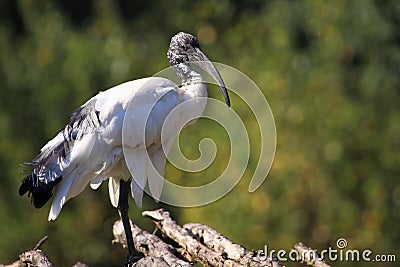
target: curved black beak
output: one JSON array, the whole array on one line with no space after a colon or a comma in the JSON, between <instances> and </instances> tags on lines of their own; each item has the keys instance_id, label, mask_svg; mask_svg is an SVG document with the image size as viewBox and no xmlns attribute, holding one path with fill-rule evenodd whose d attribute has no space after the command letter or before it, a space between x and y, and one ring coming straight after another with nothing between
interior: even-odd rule
<instances>
[{"instance_id":1,"label":"curved black beak","mask_svg":"<svg viewBox=\"0 0 400 267\"><path fill-rule=\"evenodd\" d=\"M189 59L195 63L201 68L207 72L217 83L220 88L223 95L226 103L229 108L230 106L230 99L225 85L220 75L220 74L216 68L212 63L199 48L195 48L195 52L190 54L189 55Z\"/></svg>"}]
</instances>

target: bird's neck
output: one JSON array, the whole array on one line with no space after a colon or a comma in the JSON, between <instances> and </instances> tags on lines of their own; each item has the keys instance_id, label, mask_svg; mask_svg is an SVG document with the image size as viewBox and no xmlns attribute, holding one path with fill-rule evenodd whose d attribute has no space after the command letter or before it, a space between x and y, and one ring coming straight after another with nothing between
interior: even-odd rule
<instances>
[{"instance_id":1,"label":"bird's neck","mask_svg":"<svg viewBox=\"0 0 400 267\"><path fill-rule=\"evenodd\" d=\"M175 73L183 85L180 88L180 92L182 96L183 101L196 98L203 97L207 97L207 91L206 82L203 76L195 70L188 65L181 63L180 64L173 66Z\"/></svg>"}]
</instances>

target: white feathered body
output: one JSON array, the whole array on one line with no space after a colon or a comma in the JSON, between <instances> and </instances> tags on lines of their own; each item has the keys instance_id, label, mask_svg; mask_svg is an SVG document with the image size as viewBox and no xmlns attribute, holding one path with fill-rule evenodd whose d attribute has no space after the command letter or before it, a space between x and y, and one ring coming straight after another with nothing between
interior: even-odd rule
<instances>
[{"instance_id":1,"label":"white feathered body","mask_svg":"<svg viewBox=\"0 0 400 267\"><path fill-rule=\"evenodd\" d=\"M89 100L74 113L69 124L42 148L40 154L33 162L35 167L31 178L41 184L54 195L48 219L52 220L56 219L66 201L80 194L89 183L93 189L97 189L104 180L109 179L109 191L111 203L117 207L119 194L119 179L129 180L132 176L131 191L137 205L141 207L143 189L148 181L151 194L155 199L159 199L162 190L166 159L162 147L168 152L178 134L177 129L189 112L191 116L198 117L203 113L205 106L204 98L198 104L182 110L185 116L175 116L170 120L163 140L161 140L161 130L165 119L172 109L184 101L207 96L206 85L199 76L198 81L179 88L174 82L163 78L151 77L127 82L100 93ZM147 116L151 108L151 113Z\"/></svg>"}]
</instances>

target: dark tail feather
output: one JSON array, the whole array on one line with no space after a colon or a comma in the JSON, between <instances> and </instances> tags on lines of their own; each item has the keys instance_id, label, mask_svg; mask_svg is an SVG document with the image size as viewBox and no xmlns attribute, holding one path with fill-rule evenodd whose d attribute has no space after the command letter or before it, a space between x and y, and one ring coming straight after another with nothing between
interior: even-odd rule
<instances>
[{"instance_id":1,"label":"dark tail feather","mask_svg":"<svg viewBox=\"0 0 400 267\"><path fill-rule=\"evenodd\" d=\"M40 181L37 176L33 171L31 174L30 174L22 180L22 184L19 188L19 195L21 196L28 192L28 196L31 196L31 201L36 208L40 208L52 197L53 193L52 193L54 186L60 182L62 177L58 177L53 181L48 182Z\"/></svg>"},{"instance_id":2,"label":"dark tail feather","mask_svg":"<svg viewBox=\"0 0 400 267\"><path fill-rule=\"evenodd\" d=\"M29 181L30 175L28 176L22 180L22 183L19 188L19 195L22 196L26 193L28 192L31 187L29 185Z\"/></svg>"},{"instance_id":3,"label":"dark tail feather","mask_svg":"<svg viewBox=\"0 0 400 267\"><path fill-rule=\"evenodd\" d=\"M53 195L51 190L41 193L39 193L37 194L33 193L31 197L31 201L35 207L36 208L41 208L52 196Z\"/></svg>"}]
</instances>

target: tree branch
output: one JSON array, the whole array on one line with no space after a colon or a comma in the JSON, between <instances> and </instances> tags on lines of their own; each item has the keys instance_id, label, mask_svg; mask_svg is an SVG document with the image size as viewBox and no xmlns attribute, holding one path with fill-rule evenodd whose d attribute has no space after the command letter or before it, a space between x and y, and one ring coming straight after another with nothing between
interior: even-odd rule
<instances>
[{"instance_id":1,"label":"tree branch","mask_svg":"<svg viewBox=\"0 0 400 267\"><path fill-rule=\"evenodd\" d=\"M234 267L245 266L283 266L275 259L269 258L261 252L248 251L243 247L232 242L210 227L199 224L187 224L183 227L179 226L170 216L169 212L161 209L153 211L146 211L142 213L143 216L149 218L156 224L156 228L176 243L177 248L167 244L159 238L144 231L132 224L133 236L137 249L147 256L138 262L136 266L144 266L144 261L148 261L148 256L155 258L159 258L165 262L167 266L189 266L191 261L196 261L207 266L230 266ZM114 225L114 234L116 242L126 246L125 236L121 222L117 221ZM167 261L166 256L170 257L171 252L174 255L173 260Z\"/></svg>"},{"instance_id":2,"label":"tree branch","mask_svg":"<svg viewBox=\"0 0 400 267\"><path fill-rule=\"evenodd\" d=\"M45 236L40 240L39 241L33 249L34 250L39 250L43 244L47 241L48 237L49 236Z\"/></svg>"},{"instance_id":3,"label":"tree branch","mask_svg":"<svg viewBox=\"0 0 400 267\"><path fill-rule=\"evenodd\" d=\"M210 227L199 224L186 224L183 228L176 223L170 216L169 212L162 209L152 211L146 211L141 214L146 217L150 218L162 232L180 245L196 261L213 266L281 266L277 261L255 252L246 250L244 247L234 243Z\"/></svg>"},{"instance_id":4,"label":"tree branch","mask_svg":"<svg viewBox=\"0 0 400 267\"><path fill-rule=\"evenodd\" d=\"M190 264L181 259L175 256L179 254L176 249L172 246L163 242L160 238L145 231L141 229L137 226L131 222L132 233L135 245L136 250L142 252L145 256L149 256L150 258L147 257L138 261L136 266L145 266L145 263L155 261L153 262L157 262L157 266L162 266L158 264L164 263L163 267L164 266L190 266ZM126 238L122 222L123 221L119 220L114 223L113 230L114 238L113 243L118 243L125 247L127 246L126 242Z\"/></svg>"},{"instance_id":5,"label":"tree branch","mask_svg":"<svg viewBox=\"0 0 400 267\"><path fill-rule=\"evenodd\" d=\"M19 260L14 262L14 263L8 265L4 265L0 264L0 267L36 267L34 266L41 267L54 267L54 266L46 255L40 250L41 246L45 243L49 236L45 236L39 241L33 249L22 253L19 257ZM78 263L73 266L74 267L87 267L87 265L78 262Z\"/></svg>"},{"instance_id":6,"label":"tree branch","mask_svg":"<svg viewBox=\"0 0 400 267\"><path fill-rule=\"evenodd\" d=\"M330 267L330 265L326 264L323 260L319 255L317 251L311 248L306 246L300 242L301 243L297 243L294 247L299 253L300 257L299 261L304 262L308 265L314 266L317 267Z\"/></svg>"},{"instance_id":7,"label":"tree branch","mask_svg":"<svg viewBox=\"0 0 400 267\"><path fill-rule=\"evenodd\" d=\"M144 254L145 257L136 262L134 266L185 267L193 266L193 262L197 262L206 266L231 267L239 267L243 266L256 267L278 267L283 266L276 258L272 258L263 251L252 251L248 250L242 246L233 242L215 230L208 226L196 223L190 223L180 226L170 217L170 213L162 209L151 211L144 211L142 215L152 220L156 226L155 233L158 229L166 238L160 238L141 229L131 222L131 228L136 250ZM9 265L0 265L0 267L25 267L29 266L46 267L54 267L48 258L40 249L47 239L47 235L37 243L34 249L25 252L20 255L20 259ZM299 257L297 261L317 267L329 267L318 254L316 251L299 243L295 245L295 249L298 253ZM114 243L118 243L126 248L126 238L122 222L119 220L113 224ZM87 267L87 265L79 262L72 267Z\"/></svg>"}]
</instances>

